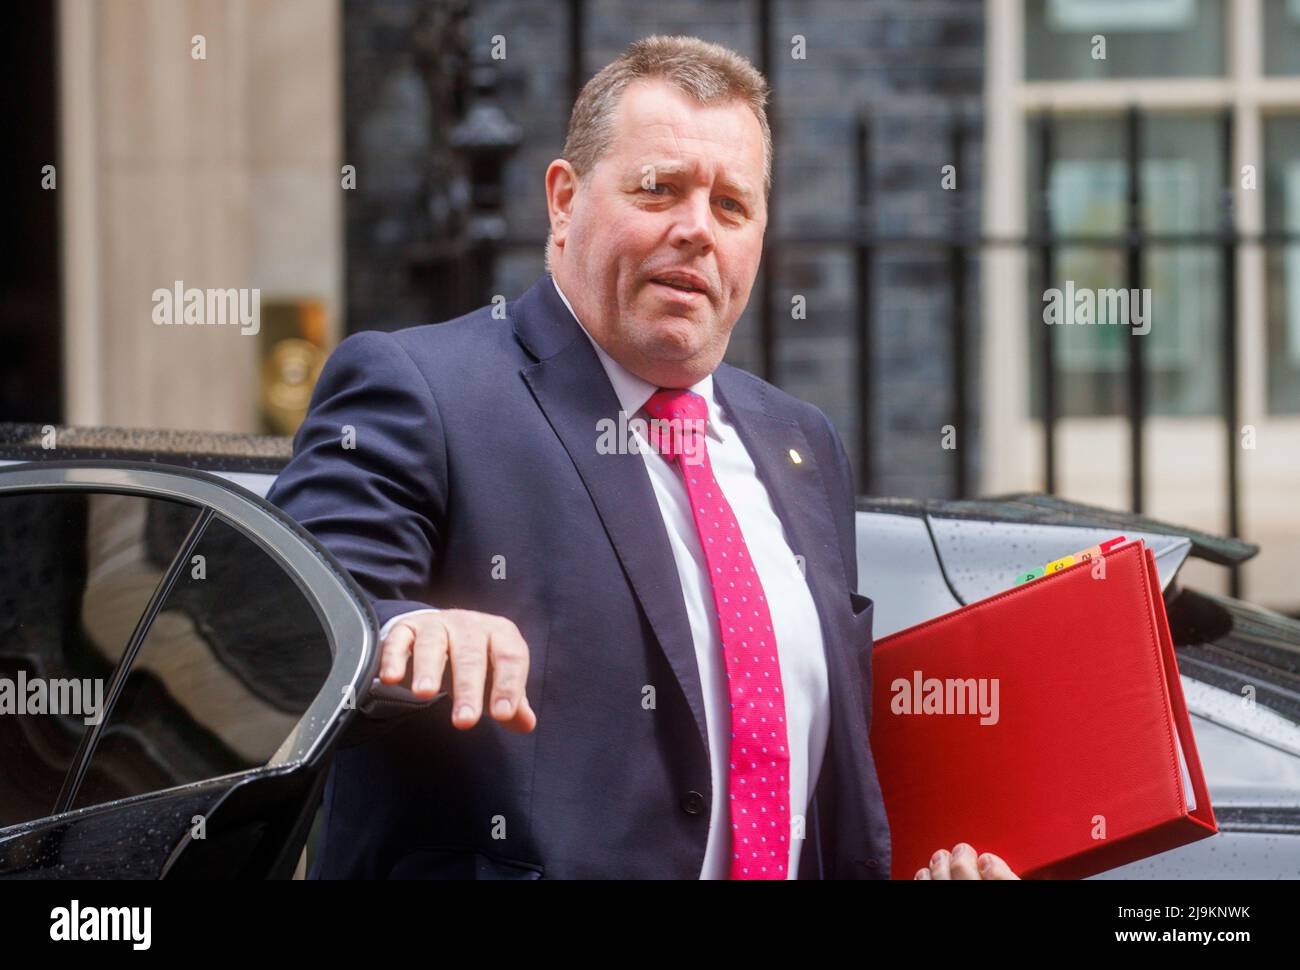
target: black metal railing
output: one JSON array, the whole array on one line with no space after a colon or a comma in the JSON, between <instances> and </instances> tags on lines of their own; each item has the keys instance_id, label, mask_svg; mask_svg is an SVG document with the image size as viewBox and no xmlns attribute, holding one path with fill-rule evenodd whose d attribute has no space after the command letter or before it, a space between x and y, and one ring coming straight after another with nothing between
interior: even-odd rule
<instances>
[{"instance_id":1,"label":"black metal railing","mask_svg":"<svg viewBox=\"0 0 1300 970\"><path fill-rule=\"evenodd\" d=\"M1055 119L1050 112L1038 117L1037 238L1024 242L1038 251L1044 286L1054 285L1056 251L1060 246L1124 249L1126 256L1126 286L1130 292L1142 290L1145 253L1154 248L1217 246L1221 258L1220 407L1224 431L1224 501L1228 535L1236 537L1240 534L1241 513L1238 348L1240 326L1237 311L1237 252L1244 243L1281 241L1263 236L1248 237L1237 230L1232 178L1235 170L1232 159L1235 119L1231 107L1220 112L1219 141L1221 148L1220 224L1215 232L1150 233L1144 225L1141 169L1144 111L1132 105L1125 114L1125 163L1127 187L1126 233L1118 237L1104 234L1068 235L1055 234L1050 215L1050 173L1055 160ZM1143 512L1147 477L1146 423L1149 411L1147 341L1125 340L1127 373L1126 408L1129 448L1129 505L1134 512ZM1038 343L1043 444L1043 490L1054 493L1057 483L1056 429L1060 413L1056 328L1043 326ZM1233 566L1230 581L1232 595L1241 595L1241 572ZM1018 240L983 240L983 244L998 243L1016 245Z\"/></svg>"}]
</instances>

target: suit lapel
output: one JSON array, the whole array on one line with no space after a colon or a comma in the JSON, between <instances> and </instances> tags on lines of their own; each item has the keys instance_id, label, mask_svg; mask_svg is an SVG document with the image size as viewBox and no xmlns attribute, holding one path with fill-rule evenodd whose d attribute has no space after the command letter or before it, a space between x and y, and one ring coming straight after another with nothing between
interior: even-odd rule
<instances>
[{"instance_id":1,"label":"suit lapel","mask_svg":"<svg viewBox=\"0 0 1300 970\"><path fill-rule=\"evenodd\" d=\"M848 616L848 582L828 501L828 492L817 458L800 426L792 419L772 414L762 385L743 372L723 364L714 374L714 390L729 419L741 436L785 530L793 554L803 557L806 578L819 613L827 650L845 641L842 633L835 622Z\"/></svg>"},{"instance_id":2,"label":"suit lapel","mask_svg":"<svg viewBox=\"0 0 1300 970\"><path fill-rule=\"evenodd\" d=\"M708 734L695 649L675 560L661 515L645 513L659 508L649 476L640 454L598 454L597 447L601 419L617 420L621 406L594 350L559 297L547 274L511 307L519 340L540 360L521 369L522 376L579 473L631 585L683 691L694 716L702 745L708 751Z\"/></svg>"}]
</instances>

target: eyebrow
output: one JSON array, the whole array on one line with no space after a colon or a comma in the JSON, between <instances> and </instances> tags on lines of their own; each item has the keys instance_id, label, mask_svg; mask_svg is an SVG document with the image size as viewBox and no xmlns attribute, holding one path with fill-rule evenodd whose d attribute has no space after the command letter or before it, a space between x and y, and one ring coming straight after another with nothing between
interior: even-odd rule
<instances>
[{"instance_id":1,"label":"eyebrow","mask_svg":"<svg viewBox=\"0 0 1300 970\"><path fill-rule=\"evenodd\" d=\"M647 165L653 168L656 175L677 176L688 173L693 167L673 159L659 162L649 162L642 165L637 169L637 178L641 179L641 174ZM751 206L755 205L757 200L757 194L747 181L724 175L719 181L722 186L740 196L745 203Z\"/></svg>"}]
</instances>

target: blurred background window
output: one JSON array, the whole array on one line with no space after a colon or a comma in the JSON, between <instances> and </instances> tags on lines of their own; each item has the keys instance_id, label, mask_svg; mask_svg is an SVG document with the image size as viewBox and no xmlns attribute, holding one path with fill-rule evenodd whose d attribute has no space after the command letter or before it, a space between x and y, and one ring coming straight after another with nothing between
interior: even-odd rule
<instances>
[{"instance_id":1,"label":"blurred background window","mask_svg":"<svg viewBox=\"0 0 1300 970\"><path fill-rule=\"evenodd\" d=\"M1291 241L1268 248L1267 274L1268 286L1268 404L1271 414L1300 414L1300 243ZM1266 118L1264 124L1265 160L1265 215L1267 232L1300 236L1300 114Z\"/></svg>"},{"instance_id":2,"label":"blurred background window","mask_svg":"<svg viewBox=\"0 0 1300 970\"><path fill-rule=\"evenodd\" d=\"M1025 75L1027 79L1093 79L1138 77L1186 77L1223 75L1225 68L1225 43L1222 0L1025 0ZM1104 38L1104 51L1099 45L1098 38Z\"/></svg>"},{"instance_id":3,"label":"blurred background window","mask_svg":"<svg viewBox=\"0 0 1300 970\"><path fill-rule=\"evenodd\" d=\"M1264 70L1268 75L1300 75L1300 0L1264 0L1263 17Z\"/></svg>"},{"instance_id":4,"label":"blurred background window","mask_svg":"<svg viewBox=\"0 0 1300 970\"><path fill-rule=\"evenodd\" d=\"M1261 554L1230 580L1228 591L1294 611L1294 572L1300 561L1300 522L1294 514L1300 435L1300 97L1300 0L988 0L984 227L994 245L984 247L980 281L983 335L981 486L995 492L1038 486L1069 498L1142 510L1207 529L1258 537ZM1078 289L1151 289L1150 331L1139 339L1122 326L1048 326L1043 322L1044 292L1071 283ZM1192 564L1186 582L1214 589L1216 578ZM1137 173L1138 212L1131 212L1131 173Z\"/></svg>"},{"instance_id":5,"label":"blurred background window","mask_svg":"<svg viewBox=\"0 0 1300 970\"><path fill-rule=\"evenodd\" d=\"M1149 333L1136 339L1125 326L1101 325L1065 325L1056 330L1059 359L1060 405L1064 416L1121 415L1127 407L1127 340L1147 338L1148 413L1172 415L1212 415L1220 410L1219 362L1203 348L1218 345L1222 314L1222 260L1217 246L1173 243L1144 248L1140 285L1150 290ZM1222 151L1219 118L1207 114L1150 115L1143 119L1139 144L1141 227L1148 234L1173 235L1214 232L1222 222ZM1055 119L1047 195L1052 233L1064 237L1123 237L1127 230L1129 199L1126 119L1121 116ZM1105 246L1063 243L1055 248L1053 279L1044 282L1036 265L1029 275L1029 289L1031 341L1042 336L1043 293L1050 287L1101 290L1126 287L1127 248L1122 244ZM1032 213L1043 203L1038 121L1027 125L1027 206ZM1041 414L1040 373L1030 375L1034 414Z\"/></svg>"}]
</instances>

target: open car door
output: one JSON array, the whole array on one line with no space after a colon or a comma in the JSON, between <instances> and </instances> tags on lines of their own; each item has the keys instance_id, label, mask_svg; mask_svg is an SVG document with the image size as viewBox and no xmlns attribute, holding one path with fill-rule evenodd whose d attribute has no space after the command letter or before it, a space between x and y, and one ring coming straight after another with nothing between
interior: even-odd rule
<instances>
[{"instance_id":1,"label":"open car door","mask_svg":"<svg viewBox=\"0 0 1300 970\"><path fill-rule=\"evenodd\" d=\"M0 468L0 878L288 878L295 871L322 791L329 754L370 686L376 661L377 626L369 601L353 580L307 532L265 500L221 477L185 468L136 462L75 460L25 463Z\"/></svg>"}]
</instances>

